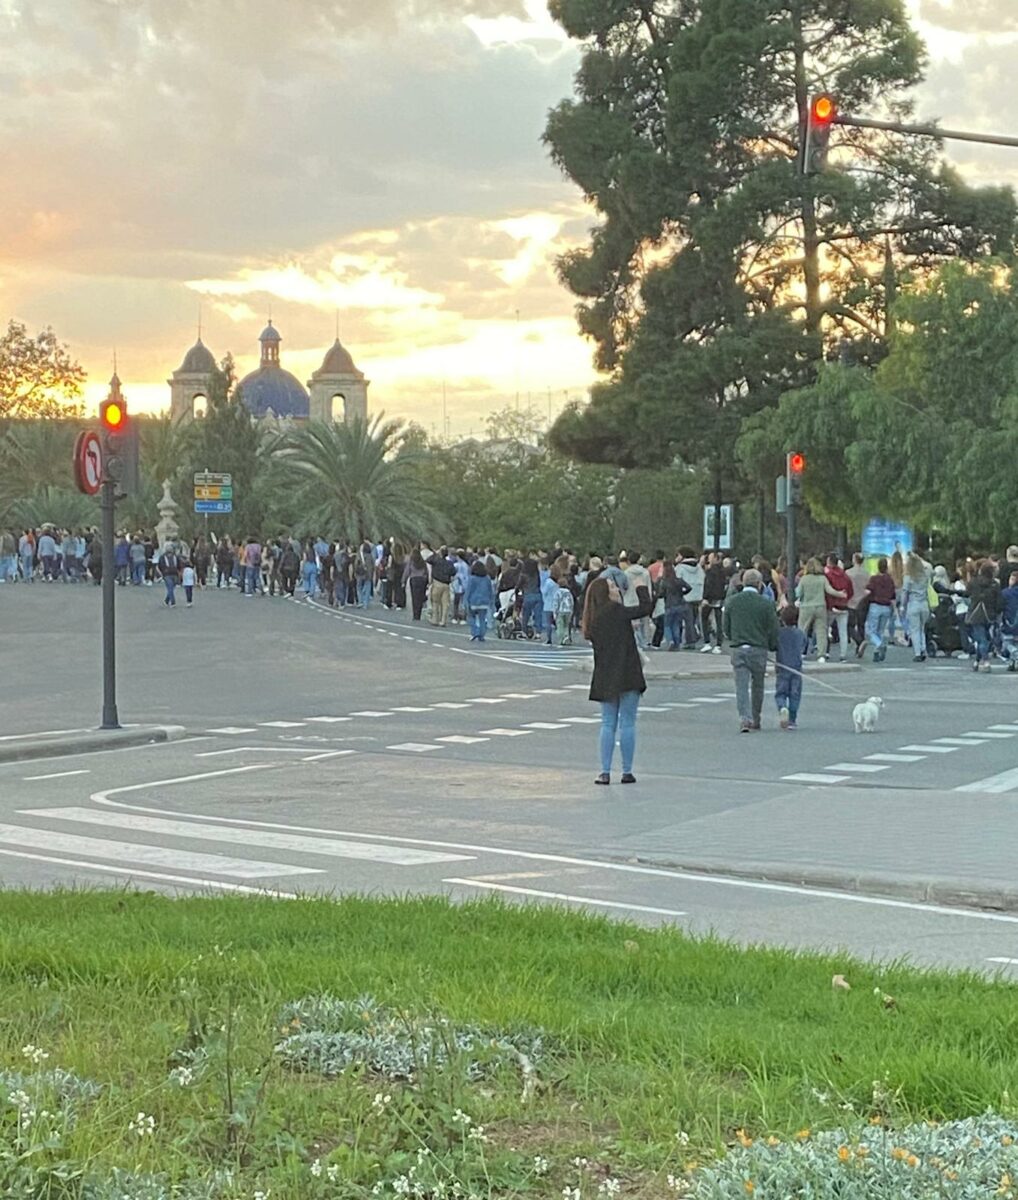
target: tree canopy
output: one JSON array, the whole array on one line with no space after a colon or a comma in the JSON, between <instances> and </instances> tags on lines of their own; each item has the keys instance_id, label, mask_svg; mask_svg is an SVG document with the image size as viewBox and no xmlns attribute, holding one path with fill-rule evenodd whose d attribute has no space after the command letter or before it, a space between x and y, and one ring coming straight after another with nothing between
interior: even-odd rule
<instances>
[{"instance_id":1,"label":"tree canopy","mask_svg":"<svg viewBox=\"0 0 1018 1200\"><path fill-rule=\"evenodd\" d=\"M24 323L11 319L4 334L0 338L0 420L26 417L57 418L81 415L81 407L75 403L80 396L86 373L71 356L66 345L60 343L52 329L48 327L32 336Z\"/></svg>"}]
</instances>

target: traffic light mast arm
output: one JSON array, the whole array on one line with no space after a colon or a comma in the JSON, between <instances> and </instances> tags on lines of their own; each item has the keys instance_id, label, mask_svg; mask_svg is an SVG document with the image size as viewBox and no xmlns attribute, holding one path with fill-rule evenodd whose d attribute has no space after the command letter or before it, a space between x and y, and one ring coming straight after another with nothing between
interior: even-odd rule
<instances>
[{"instance_id":1,"label":"traffic light mast arm","mask_svg":"<svg viewBox=\"0 0 1018 1200\"><path fill-rule=\"evenodd\" d=\"M903 133L907 133L944 139L1014 147L1018 147L1018 137L1010 137L944 129L934 125L918 125L847 116L839 114L833 118L832 124Z\"/></svg>"}]
</instances>

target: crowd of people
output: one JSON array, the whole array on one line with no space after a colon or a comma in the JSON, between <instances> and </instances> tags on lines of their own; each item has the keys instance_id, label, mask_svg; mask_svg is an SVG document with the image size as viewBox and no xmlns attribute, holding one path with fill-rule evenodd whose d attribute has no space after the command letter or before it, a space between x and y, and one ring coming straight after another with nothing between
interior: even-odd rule
<instances>
[{"instance_id":1,"label":"crowd of people","mask_svg":"<svg viewBox=\"0 0 1018 1200\"><path fill-rule=\"evenodd\" d=\"M469 624L471 640L484 642L493 631L498 637L540 639L552 646L568 646L581 637L595 650L591 698L602 705L602 771L597 782L607 784L616 740L622 745L623 782L633 782L636 712L644 688L643 651L721 653L727 642L734 670L741 732L760 730L764 674L770 653L776 655L778 720L783 729L796 729L801 701L803 662L812 654L816 661L862 659L870 648L874 664L885 661L889 646L909 647L916 663L938 655L971 660L973 670L987 672L995 658L1013 672L1018 666L1018 544L1003 555L934 565L912 550L868 561L860 554L811 556L790 571L782 558L774 565L757 555L746 568L726 554L682 546L674 553L578 554L559 544L540 552L402 544L398 540L350 542L313 538L205 538L159 546L153 532L120 530L112 547L116 582L123 587L164 586L164 604L175 607L177 587L183 587L188 606L203 588L233 589L244 598L302 595L338 607L409 609L411 619L443 627ZM0 583L100 583L102 578L102 545L97 529L75 530L44 527L0 533Z\"/></svg>"}]
</instances>

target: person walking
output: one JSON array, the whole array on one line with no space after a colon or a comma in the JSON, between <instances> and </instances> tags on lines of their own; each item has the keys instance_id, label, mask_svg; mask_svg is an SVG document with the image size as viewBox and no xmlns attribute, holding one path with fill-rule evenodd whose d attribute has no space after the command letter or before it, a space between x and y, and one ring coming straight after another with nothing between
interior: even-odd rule
<instances>
[{"instance_id":1,"label":"person walking","mask_svg":"<svg viewBox=\"0 0 1018 1200\"><path fill-rule=\"evenodd\" d=\"M34 561L36 545L34 534L30 529L26 529L19 539L18 547L22 576L25 582L34 582Z\"/></svg>"},{"instance_id":2,"label":"person walking","mask_svg":"<svg viewBox=\"0 0 1018 1200\"><path fill-rule=\"evenodd\" d=\"M682 605L682 619L684 628L683 649L687 651L695 650L698 638L697 621L702 601L705 578L705 572L691 547L679 547L676 569L678 575L688 586L688 591Z\"/></svg>"},{"instance_id":3,"label":"person walking","mask_svg":"<svg viewBox=\"0 0 1018 1200\"><path fill-rule=\"evenodd\" d=\"M798 626L798 613L795 605L787 605L781 611L775 667L775 699L778 710L780 727L784 730L795 730L797 726L797 717L801 703L802 687L803 654L807 643L806 636Z\"/></svg>"},{"instance_id":4,"label":"person walking","mask_svg":"<svg viewBox=\"0 0 1018 1200\"><path fill-rule=\"evenodd\" d=\"M864 555L856 551L853 555L853 565L845 572L852 589L848 601L848 637L855 645L855 651L857 658L862 655L865 644L865 623L868 605L864 597L871 572L866 569Z\"/></svg>"},{"instance_id":5,"label":"person walking","mask_svg":"<svg viewBox=\"0 0 1018 1200\"><path fill-rule=\"evenodd\" d=\"M932 565L926 561L914 550L910 550L906 557L901 594L905 622L915 662L925 662L927 657L926 648L926 626L930 616L929 595L933 571Z\"/></svg>"},{"instance_id":6,"label":"person walking","mask_svg":"<svg viewBox=\"0 0 1018 1200\"><path fill-rule=\"evenodd\" d=\"M708 556L704 575L703 596L700 607L700 619L704 642L701 653L721 654L723 641L723 615L722 611L728 584L728 574L725 569L720 552L712 551Z\"/></svg>"},{"instance_id":7,"label":"person walking","mask_svg":"<svg viewBox=\"0 0 1018 1200\"><path fill-rule=\"evenodd\" d=\"M484 642L487 629L489 615L495 601L494 586L484 562L479 558L471 565L464 592L464 603L470 624L471 632L470 641Z\"/></svg>"},{"instance_id":8,"label":"person walking","mask_svg":"<svg viewBox=\"0 0 1018 1200\"><path fill-rule=\"evenodd\" d=\"M840 661L845 662L848 652L849 638L850 606L854 591L852 582L838 555L834 553L828 555L824 574L832 589L843 594L843 598L828 591L826 598L828 629L832 620L837 631Z\"/></svg>"},{"instance_id":9,"label":"person walking","mask_svg":"<svg viewBox=\"0 0 1018 1200\"><path fill-rule=\"evenodd\" d=\"M1001 591L994 564L986 560L980 567L969 583L968 592L969 601L965 621L975 645L975 653L972 670L989 672L991 668L989 659L991 650L990 628L1000 615L1001 607Z\"/></svg>"},{"instance_id":10,"label":"person walking","mask_svg":"<svg viewBox=\"0 0 1018 1200\"><path fill-rule=\"evenodd\" d=\"M633 771L636 743L636 724L639 701L646 687L640 654L633 634L632 623L648 616L653 608L647 587L640 586L639 604L629 607L623 605L621 592L614 580L599 577L588 586L582 621L582 632L593 647L594 668L588 699L601 705L601 726L599 743L601 772L594 780L597 785L608 785L611 781L611 769L617 738L620 746L622 765L621 783L636 783Z\"/></svg>"},{"instance_id":11,"label":"person walking","mask_svg":"<svg viewBox=\"0 0 1018 1200\"><path fill-rule=\"evenodd\" d=\"M689 584L677 574L674 564L670 561L665 561L658 586L659 593L664 603L664 623L665 635L669 640L668 651L680 651L684 610L687 606L685 598L689 590Z\"/></svg>"},{"instance_id":12,"label":"person walking","mask_svg":"<svg viewBox=\"0 0 1018 1200\"><path fill-rule=\"evenodd\" d=\"M624 551L620 556L619 566L625 573L627 580L627 587L622 599L626 607L635 607L639 602L639 588L643 587L652 593L653 583L648 568L643 565L641 552L636 551L629 553ZM644 619L632 625L639 649L646 649L649 635L648 621Z\"/></svg>"},{"instance_id":13,"label":"person walking","mask_svg":"<svg viewBox=\"0 0 1018 1200\"><path fill-rule=\"evenodd\" d=\"M173 543L168 543L158 561L158 568L164 583L166 592L164 603L167 607L175 606L175 589L178 583L181 565Z\"/></svg>"},{"instance_id":14,"label":"person walking","mask_svg":"<svg viewBox=\"0 0 1018 1200\"><path fill-rule=\"evenodd\" d=\"M730 645L741 734L760 729L768 651L778 650L778 624L774 602L761 594L763 579L759 570L751 567L742 574L742 589L725 604L723 621L724 635Z\"/></svg>"},{"instance_id":15,"label":"person walking","mask_svg":"<svg viewBox=\"0 0 1018 1200\"><path fill-rule=\"evenodd\" d=\"M428 567L419 548L415 548L410 554L405 565L402 585L404 593L408 584L409 586L413 621L420 622L427 593L429 576Z\"/></svg>"},{"instance_id":16,"label":"person walking","mask_svg":"<svg viewBox=\"0 0 1018 1200\"><path fill-rule=\"evenodd\" d=\"M829 634L829 623L827 603L828 596L847 601L846 593L833 587L825 576L819 559L813 557L808 560L805 572L799 582L795 593L799 603L799 627L808 637L812 628L817 644L817 662L826 662Z\"/></svg>"},{"instance_id":17,"label":"person walking","mask_svg":"<svg viewBox=\"0 0 1018 1200\"><path fill-rule=\"evenodd\" d=\"M186 607L193 607L193 594L196 581L196 569L190 562L186 562L182 569L181 576L182 585L185 593Z\"/></svg>"},{"instance_id":18,"label":"person walking","mask_svg":"<svg viewBox=\"0 0 1018 1200\"><path fill-rule=\"evenodd\" d=\"M886 631L896 604L896 590L894 582L888 570L888 561L886 557L879 557L877 565L877 572L869 578L863 595L869 599L869 604L865 628L867 641L874 646L873 662L881 662L885 660L887 651Z\"/></svg>"},{"instance_id":19,"label":"person walking","mask_svg":"<svg viewBox=\"0 0 1018 1200\"><path fill-rule=\"evenodd\" d=\"M455 568L448 556L448 549L444 546L427 561L431 579L430 597L431 603L431 624L437 627L448 627L449 619L452 580L455 574Z\"/></svg>"},{"instance_id":20,"label":"person walking","mask_svg":"<svg viewBox=\"0 0 1018 1200\"><path fill-rule=\"evenodd\" d=\"M571 630L575 606L575 599L569 575L562 575L558 581L553 612L553 618L558 637L559 646L567 646L572 644Z\"/></svg>"}]
</instances>

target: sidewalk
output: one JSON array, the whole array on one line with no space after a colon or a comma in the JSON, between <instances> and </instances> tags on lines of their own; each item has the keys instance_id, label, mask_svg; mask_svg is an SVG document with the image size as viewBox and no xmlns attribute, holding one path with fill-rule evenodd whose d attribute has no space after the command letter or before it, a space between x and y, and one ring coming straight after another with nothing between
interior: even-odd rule
<instances>
[{"instance_id":1,"label":"sidewalk","mask_svg":"<svg viewBox=\"0 0 1018 1200\"><path fill-rule=\"evenodd\" d=\"M150 726L134 725L112 730L90 728L46 731L0 738L0 763L14 762L53 757L62 757L172 741L182 738L186 732L182 726Z\"/></svg>"},{"instance_id":2,"label":"sidewalk","mask_svg":"<svg viewBox=\"0 0 1018 1200\"><path fill-rule=\"evenodd\" d=\"M946 905L1018 912L1018 884L1011 841L1002 834L1014 824L1018 795L979 795L977 800L955 792L886 788L787 787L774 784L740 783L729 808L625 837L599 851L619 859L729 877L766 880Z\"/></svg>"}]
</instances>

